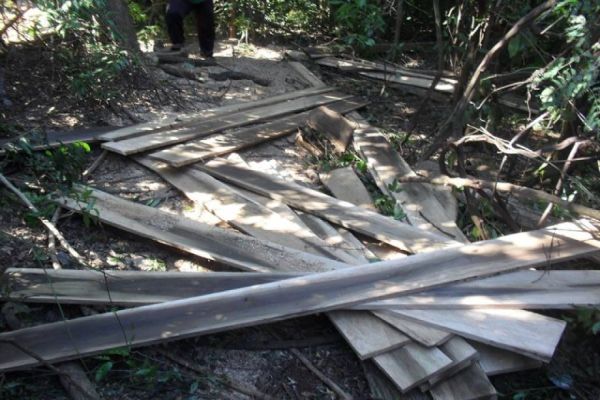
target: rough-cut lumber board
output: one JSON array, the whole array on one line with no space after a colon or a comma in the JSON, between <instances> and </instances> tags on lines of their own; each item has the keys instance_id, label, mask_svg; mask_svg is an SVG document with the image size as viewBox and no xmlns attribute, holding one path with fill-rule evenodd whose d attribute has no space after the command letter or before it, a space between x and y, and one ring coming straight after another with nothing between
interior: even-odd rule
<instances>
[{"instance_id":1,"label":"rough-cut lumber board","mask_svg":"<svg viewBox=\"0 0 600 400\"><path fill-rule=\"evenodd\" d=\"M274 118L352 97L336 92L332 92L310 96L251 109L208 120L196 126L186 127L139 136L115 142L107 142L102 144L102 148L124 155L129 155L180 143L229 129L243 126Z\"/></svg>"},{"instance_id":2,"label":"rough-cut lumber board","mask_svg":"<svg viewBox=\"0 0 600 400\"><path fill-rule=\"evenodd\" d=\"M344 253L331 249L299 221L285 218L261 204L250 200L240 192L199 170L188 168L176 169L158 161L152 160L145 156L136 156L135 160L158 174L168 182L184 193L189 199L213 213L222 220L227 222L236 228L252 236L306 252L347 262L353 260Z\"/></svg>"},{"instance_id":3,"label":"rough-cut lumber board","mask_svg":"<svg viewBox=\"0 0 600 400\"><path fill-rule=\"evenodd\" d=\"M263 273L259 274L222 272L205 273L128 271L110 270L106 271L84 270L60 270L33 268L8 268L0 278L0 298L31 302L73 304L92 304L107 305L111 304L131 306L150 304L202 295L259 284L277 281L297 276L297 273Z\"/></svg>"},{"instance_id":4,"label":"rough-cut lumber board","mask_svg":"<svg viewBox=\"0 0 600 400\"><path fill-rule=\"evenodd\" d=\"M382 311L373 313L379 318L393 326L419 343L427 347L438 346L450 340L453 336L450 332L444 331L420 324L386 311Z\"/></svg>"},{"instance_id":5,"label":"rough-cut lumber board","mask_svg":"<svg viewBox=\"0 0 600 400\"><path fill-rule=\"evenodd\" d=\"M428 383L425 385L429 388L439 382L469 366L471 363L479 357L477 350L461 337L455 336L440 346L441 351L448 356L452 360L452 364L445 373L436 374L428 379Z\"/></svg>"},{"instance_id":6,"label":"rough-cut lumber board","mask_svg":"<svg viewBox=\"0 0 600 400\"><path fill-rule=\"evenodd\" d=\"M411 176L415 174L401 156L393 149L388 141L378 129L367 124L356 112L350 116L356 118L359 126L354 135L354 144L367 160L368 167L375 181L382 192L387 193L399 202L411 224L427 231L448 235L458 241L467 242L467 240L455 223L456 213L446 204L441 204L435 196L435 188L430 185L397 184L396 179L403 176ZM401 189L397 191L389 189L395 185Z\"/></svg>"},{"instance_id":7,"label":"rough-cut lumber board","mask_svg":"<svg viewBox=\"0 0 600 400\"><path fill-rule=\"evenodd\" d=\"M310 88L270 97L257 101L227 105L222 107L206 110L190 114L178 114L174 113L165 115L157 120L142 123L117 129L99 136L98 138L105 141L116 141L157 132L194 125L209 120L219 118L238 112L264 106L308 96L329 92L334 88L322 87L317 88Z\"/></svg>"},{"instance_id":8,"label":"rough-cut lumber board","mask_svg":"<svg viewBox=\"0 0 600 400\"><path fill-rule=\"evenodd\" d=\"M432 290L361 305L361 308L372 310L380 308L405 309L461 309L484 308L533 309L573 309L579 307L600 306L600 271L577 270L559 271L540 271L530 270L516 272L466 283L446 286Z\"/></svg>"},{"instance_id":9,"label":"rough-cut lumber board","mask_svg":"<svg viewBox=\"0 0 600 400\"><path fill-rule=\"evenodd\" d=\"M413 255L402 259L346 268L202 296L63 321L0 334L0 370L24 369L39 364L37 360L19 351L11 342L16 342L49 363L100 353L108 349L124 346L139 346L179 339L343 308L353 305L399 294L406 294L435 287L541 265L549 266L556 262L581 257L599 250L600 242L595 238L599 231L584 220L533 231L510 235L494 240L478 242L460 247Z\"/></svg>"},{"instance_id":10,"label":"rough-cut lumber board","mask_svg":"<svg viewBox=\"0 0 600 400\"><path fill-rule=\"evenodd\" d=\"M363 369L370 388L373 399L382 400L432 400L429 396L417 390L413 390L403 394L399 390L395 385L393 385L380 369L376 367L372 361L363 361Z\"/></svg>"},{"instance_id":11,"label":"rough-cut lumber board","mask_svg":"<svg viewBox=\"0 0 600 400\"><path fill-rule=\"evenodd\" d=\"M38 141L30 141L31 148L35 151L45 150L79 142L84 142L89 144L99 142L98 136L110 129L113 127L93 127L95 128L81 129L74 129L67 132L47 132L42 140ZM5 140L0 140L0 155L4 155L6 151L1 148L17 141L14 139L9 139ZM13 149L16 151L20 151L18 147Z\"/></svg>"},{"instance_id":12,"label":"rough-cut lumber board","mask_svg":"<svg viewBox=\"0 0 600 400\"><path fill-rule=\"evenodd\" d=\"M404 393L424 382L432 376L443 372L452 366L452 360L439 349L435 347L427 348L415 343L409 343L396 350L374 357L373 360L398 387Z\"/></svg>"},{"instance_id":13,"label":"rough-cut lumber board","mask_svg":"<svg viewBox=\"0 0 600 400\"><path fill-rule=\"evenodd\" d=\"M216 157L286 135L294 131L305 123L311 112L303 112L278 120L236 131L214 135L198 140L188 142L152 153L151 158L163 161L175 167L179 167ZM359 108L367 104L356 99L348 99L334 102L330 106L335 112L346 113Z\"/></svg>"},{"instance_id":14,"label":"rough-cut lumber board","mask_svg":"<svg viewBox=\"0 0 600 400\"><path fill-rule=\"evenodd\" d=\"M220 179L254 192L284 202L290 206L319 216L348 229L353 230L382 241L405 251L414 252L421 250L430 250L459 244L441 236L423 231L418 229L345 202L337 200L323 193L292 183L286 182L258 171L247 169L243 167L221 159L215 159L203 165L194 166Z\"/></svg>"},{"instance_id":15,"label":"rough-cut lumber board","mask_svg":"<svg viewBox=\"0 0 600 400\"><path fill-rule=\"evenodd\" d=\"M542 362L522 355L478 342L474 341L470 341L471 346L475 348L479 355L479 362L487 376L492 376L520 371L542 367Z\"/></svg>"},{"instance_id":16,"label":"rough-cut lumber board","mask_svg":"<svg viewBox=\"0 0 600 400\"><path fill-rule=\"evenodd\" d=\"M360 179L356 174L352 167L333 169L332 171L320 173L319 177L321 181L330 192L337 198L367 209L375 210L372 198Z\"/></svg>"},{"instance_id":17,"label":"rough-cut lumber board","mask_svg":"<svg viewBox=\"0 0 600 400\"><path fill-rule=\"evenodd\" d=\"M401 85L413 86L421 88L428 89L431 85L432 79L410 76L403 73L396 73L366 72L360 72L360 75L371 78ZM438 83L434 89L436 91L450 94L454 92L455 84L443 80Z\"/></svg>"},{"instance_id":18,"label":"rough-cut lumber board","mask_svg":"<svg viewBox=\"0 0 600 400\"><path fill-rule=\"evenodd\" d=\"M341 115L340 112L330 107L322 106L311 111L308 116L307 125L314 130L327 136L334 146L336 152L341 153L345 152L352 139L353 133L356 127L353 123Z\"/></svg>"},{"instance_id":19,"label":"rough-cut lumber board","mask_svg":"<svg viewBox=\"0 0 600 400\"><path fill-rule=\"evenodd\" d=\"M408 337L372 315L368 313L353 311L334 311L327 314L335 319L335 325L357 354L362 360L376 356L403 346L411 341Z\"/></svg>"},{"instance_id":20,"label":"rough-cut lumber board","mask_svg":"<svg viewBox=\"0 0 600 400\"><path fill-rule=\"evenodd\" d=\"M430 393L434 400L495 400L497 397L496 390L487 378L479 363L475 362L470 367L447 379L440 382L431 388Z\"/></svg>"},{"instance_id":21,"label":"rough-cut lumber board","mask_svg":"<svg viewBox=\"0 0 600 400\"><path fill-rule=\"evenodd\" d=\"M240 269L255 271L323 271L341 267L345 264L282 246L274 243L256 239L239 233L194 221L150 207L134 203L98 190L93 190L91 196L100 221L124 230L165 244L204 258L224 263ZM62 198L58 203L75 211L81 211L81 204L72 199Z\"/></svg>"},{"instance_id":22,"label":"rough-cut lumber board","mask_svg":"<svg viewBox=\"0 0 600 400\"><path fill-rule=\"evenodd\" d=\"M450 331L464 337L525 355L546 362L550 360L566 326L566 321L551 318L523 310L479 309L481 310L454 310L450 313L442 310L396 310L388 312L406 317L414 321Z\"/></svg>"},{"instance_id":23,"label":"rough-cut lumber board","mask_svg":"<svg viewBox=\"0 0 600 400\"><path fill-rule=\"evenodd\" d=\"M303 79L309 84L314 87L321 87L325 84L301 63L296 61L289 61L288 63L301 77Z\"/></svg>"}]
</instances>

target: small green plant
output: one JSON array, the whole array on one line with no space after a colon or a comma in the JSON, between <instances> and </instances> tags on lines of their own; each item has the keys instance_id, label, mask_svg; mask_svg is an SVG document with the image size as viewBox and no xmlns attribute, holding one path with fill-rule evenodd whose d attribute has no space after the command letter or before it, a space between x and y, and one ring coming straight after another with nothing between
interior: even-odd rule
<instances>
[{"instance_id":1,"label":"small green plant","mask_svg":"<svg viewBox=\"0 0 600 400\"><path fill-rule=\"evenodd\" d=\"M376 43L375 39L378 34L383 32L386 26L381 6L365 0L331 0L330 3L337 7L335 11L335 19L338 25L339 33L349 45L355 45L360 48L365 48L372 47Z\"/></svg>"},{"instance_id":2,"label":"small green plant","mask_svg":"<svg viewBox=\"0 0 600 400\"><path fill-rule=\"evenodd\" d=\"M600 334L600 309L586 308L584 309L578 309L574 314L567 316L562 316L565 320L574 326L589 334L597 335Z\"/></svg>"}]
</instances>

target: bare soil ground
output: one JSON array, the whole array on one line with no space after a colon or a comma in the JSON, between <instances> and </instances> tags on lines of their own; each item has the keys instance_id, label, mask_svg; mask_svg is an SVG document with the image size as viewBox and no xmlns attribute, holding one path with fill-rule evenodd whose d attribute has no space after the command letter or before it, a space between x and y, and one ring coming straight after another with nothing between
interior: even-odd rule
<instances>
[{"instance_id":1,"label":"bare soil ground","mask_svg":"<svg viewBox=\"0 0 600 400\"><path fill-rule=\"evenodd\" d=\"M224 383L230 379L252 386L278 399L332 399L337 398L324 384L302 365L288 349L294 344L324 373L357 399L369 399L369 391L359 360L324 316L313 316L270 325L244 329L135 350L126 355L108 355L86 359L83 364L105 399L248 399ZM81 108L65 94L53 98L51 89L36 96L33 80L14 80L9 94L15 103L12 118L23 126L23 130L64 130L102 125L126 125L131 123L130 117L118 109L125 109L136 118L149 120L165 112L193 111L235 102L249 101L302 88L307 86L282 59L281 49L276 47L232 48L232 44L221 44L216 56L217 62L227 67L269 80L271 84L265 87L248 80L214 81L208 75L221 67L200 68L204 83L174 78L156 69L155 77L166 89L162 98L156 98L146 91L110 111ZM65 237L95 268L106 269L204 271L221 270L226 268L106 226L85 226L79 216L66 214L58 224ZM548 367L533 372L509 375L492 380L504 397L517 399L568 398L597 399L599 395L600 360L598 339L583 335L574 324L568 331L555 359ZM213 217L193 204L151 172L123 157L111 154L93 174L89 182L100 189L171 212L200 220ZM326 82L343 90L369 99L372 103L361 112L376 125L388 131L392 140L404 128L420 102L420 98L349 76L343 76L314 67ZM46 232L42 228L26 225L23 212L3 191L0 200L0 267L49 267ZM240 154L249 162L261 164L261 169L312 185L317 185L316 171L327 166L293 144L293 138L288 137L246 150ZM42 368L33 371L8 374L0 378L4 385L0 392L2 399L65 399L65 395L56 378ZM414 162L422 138L434 131L447 106L432 102L419 121L414 140L399 150L410 163ZM61 312L56 307L32 305L28 306L4 304L3 319L15 316L26 324L36 324L57 318ZM205 372L201 373L189 371L164 355L165 351L183 358ZM103 310L65 306L62 312L71 317ZM60 252L60 259L65 268L75 267L66 253ZM108 361L114 363L111 370L104 378L99 372ZM48 75L41 69L35 79L44 79ZM89 158L90 164L100 151L96 148ZM8 330L5 320L0 322L0 329ZM7 70L7 78L18 72ZM561 389L556 382L566 382Z\"/></svg>"}]
</instances>

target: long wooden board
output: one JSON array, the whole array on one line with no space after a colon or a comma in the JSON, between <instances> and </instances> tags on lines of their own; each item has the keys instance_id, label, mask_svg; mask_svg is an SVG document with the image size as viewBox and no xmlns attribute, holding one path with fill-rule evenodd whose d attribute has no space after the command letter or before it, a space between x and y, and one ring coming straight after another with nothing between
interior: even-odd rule
<instances>
[{"instance_id":1,"label":"long wooden board","mask_svg":"<svg viewBox=\"0 0 600 400\"><path fill-rule=\"evenodd\" d=\"M93 190L91 196L100 221L124 230L179 249L204 258L221 262L240 269L265 272L278 271L322 271L343 267L345 264L282 246L274 243L256 239L233 231L211 226L150 207L134 203L98 190ZM81 205L72 199L62 198L58 203L75 211L81 211Z\"/></svg>"},{"instance_id":2,"label":"long wooden board","mask_svg":"<svg viewBox=\"0 0 600 400\"><path fill-rule=\"evenodd\" d=\"M217 108L205 110L195 113L187 114L175 113L167 114L156 120L142 123L117 129L99 136L99 139L106 141L117 141L157 132L190 126L199 123L212 119L219 118L238 112L291 100L302 97L314 95L333 91L333 88L322 86L318 88L310 88L282 94L251 102L231 104Z\"/></svg>"},{"instance_id":3,"label":"long wooden board","mask_svg":"<svg viewBox=\"0 0 600 400\"><path fill-rule=\"evenodd\" d=\"M292 207L317 215L334 223L380 240L400 249L411 252L434 249L459 244L441 236L429 233L380 215L376 213L333 198L323 193L292 183L287 182L257 171L245 168L222 159L215 159L203 165L194 166L220 179L254 192L286 203Z\"/></svg>"},{"instance_id":4,"label":"long wooden board","mask_svg":"<svg viewBox=\"0 0 600 400\"><path fill-rule=\"evenodd\" d=\"M468 368L432 387L430 393L434 400L493 400L497 399L497 394L495 389L491 383L487 378L479 363L475 362Z\"/></svg>"},{"instance_id":5,"label":"long wooden board","mask_svg":"<svg viewBox=\"0 0 600 400\"><path fill-rule=\"evenodd\" d=\"M331 92L301 98L230 114L223 117L208 120L199 125L154 133L114 142L107 142L102 144L102 148L124 155L129 155L172 145L195 139L226 130L260 122L270 118L274 118L331 103L352 97L338 92Z\"/></svg>"},{"instance_id":6,"label":"long wooden board","mask_svg":"<svg viewBox=\"0 0 600 400\"><path fill-rule=\"evenodd\" d=\"M373 360L398 387L404 393L414 388L436 374L439 374L452 367L452 360L439 349L435 347L427 348L415 343L409 343L398 349L391 352L374 357Z\"/></svg>"},{"instance_id":7,"label":"long wooden board","mask_svg":"<svg viewBox=\"0 0 600 400\"><path fill-rule=\"evenodd\" d=\"M409 221L412 225L430 232L447 235L460 242L469 242L455 223L456 214L445 204L441 204L435 195L435 188L430 185L422 184L397 184L397 178L404 176L411 176L415 174L403 158L393 149L388 141L378 129L370 125L355 112L350 116L356 119L359 126L354 135L354 144L366 159L369 170L381 191L388 194L398 202L406 214ZM392 190L396 185L398 189Z\"/></svg>"},{"instance_id":8,"label":"long wooden board","mask_svg":"<svg viewBox=\"0 0 600 400\"><path fill-rule=\"evenodd\" d=\"M206 160L252 146L287 135L295 131L301 126L305 125L310 112L303 112L270 122L231 132L227 132L188 142L161 150L150 154L149 157L165 162L174 167L179 167ZM328 106L339 113L346 113L368 104L357 99L348 99L334 102Z\"/></svg>"},{"instance_id":9,"label":"long wooden board","mask_svg":"<svg viewBox=\"0 0 600 400\"><path fill-rule=\"evenodd\" d=\"M453 332L464 337L528 356L546 362L551 359L561 337L566 325L564 321L521 310L480 309L482 310L454 310L450 313L442 310L395 310L390 312L403 316L417 322Z\"/></svg>"},{"instance_id":10,"label":"long wooden board","mask_svg":"<svg viewBox=\"0 0 600 400\"><path fill-rule=\"evenodd\" d=\"M492 376L520 371L525 370L538 368L542 366L542 362L513 352L501 349L478 342L474 341L469 341L470 345L475 348L479 355L479 362L487 376Z\"/></svg>"},{"instance_id":11,"label":"long wooden board","mask_svg":"<svg viewBox=\"0 0 600 400\"><path fill-rule=\"evenodd\" d=\"M401 85L413 86L421 88L428 89L431 85L433 79L430 79L412 76L400 73L390 73L390 74L379 72L359 72L360 75L371 78ZM454 92L455 87L454 83L446 82L442 80L435 86L434 90L436 91L450 94Z\"/></svg>"},{"instance_id":12,"label":"long wooden board","mask_svg":"<svg viewBox=\"0 0 600 400\"><path fill-rule=\"evenodd\" d=\"M345 167L332 170L326 173L320 173L319 177L321 181L330 192L337 198L370 210L375 210L371 196L358 176L357 176L352 167Z\"/></svg>"},{"instance_id":13,"label":"long wooden board","mask_svg":"<svg viewBox=\"0 0 600 400\"><path fill-rule=\"evenodd\" d=\"M427 347L439 346L451 339L454 335L449 332L430 327L399 316L388 309L388 311L373 312L376 316L407 335L417 342Z\"/></svg>"},{"instance_id":14,"label":"long wooden board","mask_svg":"<svg viewBox=\"0 0 600 400\"><path fill-rule=\"evenodd\" d=\"M448 356L452 361L451 367L448 370L433 376L428 379L427 387L430 388L430 387L452 375L453 375L466 368L475 360L479 358L478 351L465 340L458 336L454 336L449 340L440 346L441 351Z\"/></svg>"},{"instance_id":15,"label":"long wooden board","mask_svg":"<svg viewBox=\"0 0 600 400\"><path fill-rule=\"evenodd\" d=\"M510 235L497 239L429 253L423 253L397 260L370 264L367 268L362 266L352 267L212 294L53 323L0 334L0 371L27 368L39 364L38 360L22 353L10 341L16 342L50 363L98 353L114 347L145 345L274 321L347 307L360 303L391 296L532 267L580 257L598 251L600 243L597 239L598 230L585 221L581 220L533 231Z\"/></svg>"}]
</instances>

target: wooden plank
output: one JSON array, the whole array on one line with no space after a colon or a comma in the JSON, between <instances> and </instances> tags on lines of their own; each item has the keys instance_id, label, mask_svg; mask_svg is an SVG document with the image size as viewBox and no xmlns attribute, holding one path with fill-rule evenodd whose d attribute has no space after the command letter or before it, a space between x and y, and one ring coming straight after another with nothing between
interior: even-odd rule
<instances>
[{"instance_id":1,"label":"wooden plank","mask_svg":"<svg viewBox=\"0 0 600 400\"><path fill-rule=\"evenodd\" d=\"M258 171L250 170L221 159L215 159L203 165L193 166L208 173L217 178L262 195L284 202L290 206L319 216L341 226L364 234L387 243L402 250L413 252L421 250L431 250L458 244L438 235L426 232L348 203L335 199L320 192L292 183L286 182Z\"/></svg>"},{"instance_id":2,"label":"wooden plank","mask_svg":"<svg viewBox=\"0 0 600 400\"><path fill-rule=\"evenodd\" d=\"M391 352L374 357L373 360L377 366L381 368L388 377L397 385L401 392L405 393L411 389L416 387L435 374L441 373L451 367L453 361L439 349L435 347L427 348L415 343L409 343Z\"/></svg>"},{"instance_id":3,"label":"wooden plank","mask_svg":"<svg viewBox=\"0 0 600 400\"><path fill-rule=\"evenodd\" d=\"M428 390L439 382L449 377L470 366L474 360L478 359L479 355L476 349L469 344L466 340L458 336L454 336L449 340L440 346L441 351L448 356L452 361L451 367L441 373L436 374L429 378L427 383L425 384L427 389Z\"/></svg>"},{"instance_id":4,"label":"wooden plank","mask_svg":"<svg viewBox=\"0 0 600 400\"><path fill-rule=\"evenodd\" d=\"M376 367L372 361L363 361L363 369L370 388L373 399L382 400L432 400L429 396L417 390L410 391L404 394L399 391L396 386L392 384L388 378L383 373L380 369Z\"/></svg>"},{"instance_id":5,"label":"wooden plank","mask_svg":"<svg viewBox=\"0 0 600 400\"><path fill-rule=\"evenodd\" d=\"M327 314L335 321L335 325L343 336L352 347L361 360L368 359L395 349L401 347L410 342L408 337L367 312L347 311L334 311Z\"/></svg>"},{"instance_id":6,"label":"wooden plank","mask_svg":"<svg viewBox=\"0 0 600 400\"><path fill-rule=\"evenodd\" d=\"M251 102L231 104L217 108L205 110L195 113L188 114L174 113L163 115L160 119L121 128L103 134L97 137L105 141L117 141L157 132L190 126L196 124L209 120L223 117L238 112L291 100L307 96L325 93L333 90L333 88L327 87L320 87L318 88L310 88L274 96Z\"/></svg>"},{"instance_id":7,"label":"wooden plank","mask_svg":"<svg viewBox=\"0 0 600 400\"><path fill-rule=\"evenodd\" d=\"M515 272L508 274L456 285L451 285L432 290L361 305L361 309L373 310L378 308L395 309L466 309L489 308L524 309L574 309L580 307L600 305L600 271L540 271L531 270Z\"/></svg>"},{"instance_id":8,"label":"wooden plank","mask_svg":"<svg viewBox=\"0 0 600 400\"><path fill-rule=\"evenodd\" d=\"M525 355L546 362L551 359L566 326L566 321L551 318L523 310L479 309L481 310L455 310L451 313L439 310L396 310L388 312L406 317L414 321L450 331L464 337Z\"/></svg>"},{"instance_id":9,"label":"wooden plank","mask_svg":"<svg viewBox=\"0 0 600 400\"><path fill-rule=\"evenodd\" d=\"M311 111L308 116L307 125L312 129L327 136L334 146L335 151L340 154L345 152L352 139L353 132L357 126L345 118L336 110L326 106L321 106Z\"/></svg>"},{"instance_id":10,"label":"wooden plank","mask_svg":"<svg viewBox=\"0 0 600 400\"><path fill-rule=\"evenodd\" d=\"M304 112L263 124L236 131L213 135L203 139L188 142L152 153L150 157L167 163L172 166L179 167L230 153L248 147L279 138L297 130L301 126L305 124L311 112ZM329 106L338 113L346 113L368 104L357 99L348 99L334 102Z\"/></svg>"},{"instance_id":11,"label":"wooden plank","mask_svg":"<svg viewBox=\"0 0 600 400\"><path fill-rule=\"evenodd\" d=\"M217 261L241 269L253 271L322 271L342 267L344 264L262 240L256 239L233 231L215 227L191 220L153 208L131 202L97 190L92 190L91 197L100 221L135 234L179 249L204 258ZM62 198L58 203L77 212L81 211L81 205L72 199Z\"/></svg>"},{"instance_id":12,"label":"wooden plank","mask_svg":"<svg viewBox=\"0 0 600 400\"><path fill-rule=\"evenodd\" d=\"M430 392L434 400L493 400L497 399L497 394L495 389L491 383L487 378L480 365L476 361L468 368L449 378L439 383L432 388Z\"/></svg>"},{"instance_id":13,"label":"wooden plank","mask_svg":"<svg viewBox=\"0 0 600 400\"><path fill-rule=\"evenodd\" d=\"M393 326L419 343L427 347L439 346L451 339L454 335L449 332L423 325L401 317L389 311L381 311L379 312L374 312L374 315Z\"/></svg>"},{"instance_id":14,"label":"wooden plank","mask_svg":"<svg viewBox=\"0 0 600 400\"><path fill-rule=\"evenodd\" d=\"M359 72L360 75L371 78L401 85L413 86L421 88L428 89L431 85L432 79L412 76L402 73L394 73L370 72ZM436 86L434 90L436 91L450 94L454 92L455 84L441 80Z\"/></svg>"},{"instance_id":15,"label":"wooden plank","mask_svg":"<svg viewBox=\"0 0 600 400\"><path fill-rule=\"evenodd\" d=\"M283 217L266 206L250 200L243 194L231 187L224 184L201 171L189 168L176 169L158 161L152 160L145 156L136 156L135 160L158 174L168 182L184 193L188 198L238 229L252 236L298 250L350 263L353 259L344 253L331 248L323 241L300 222Z\"/></svg>"},{"instance_id":16,"label":"wooden plank","mask_svg":"<svg viewBox=\"0 0 600 400\"><path fill-rule=\"evenodd\" d=\"M313 87L320 87L324 86L323 81L317 77L307 68L301 63L296 61L289 61L288 63L301 77L303 79L309 84Z\"/></svg>"},{"instance_id":17,"label":"wooden plank","mask_svg":"<svg viewBox=\"0 0 600 400\"><path fill-rule=\"evenodd\" d=\"M8 268L0 279L0 293L3 300L10 300L30 302L71 304L86 304L135 306L156 303L207 294L285 279L299 275L295 273L263 273L259 274L220 272L204 273L128 271L110 270L106 271L84 270L48 270L37 268Z\"/></svg>"},{"instance_id":18,"label":"wooden plank","mask_svg":"<svg viewBox=\"0 0 600 400\"><path fill-rule=\"evenodd\" d=\"M501 349L478 342L474 341L469 341L472 347L476 349L479 355L479 362L484 371L487 376L493 376L503 374L538 368L544 364L541 361L530 358L517 353Z\"/></svg>"},{"instance_id":19,"label":"wooden plank","mask_svg":"<svg viewBox=\"0 0 600 400\"><path fill-rule=\"evenodd\" d=\"M0 371L28 368L39 363L10 344L16 342L50 363L100 353L108 349L124 346L141 346L306 315L349 307L359 303L406 293L541 265L550 266L557 262L580 257L599 251L598 230L584 219L534 231L521 233L430 253L423 253L397 260L370 264L368 268L357 266L212 294L63 321L0 334Z\"/></svg>"},{"instance_id":20,"label":"wooden plank","mask_svg":"<svg viewBox=\"0 0 600 400\"><path fill-rule=\"evenodd\" d=\"M225 130L260 122L270 118L274 118L352 97L336 92L330 92L301 98L238 112L221 117L208 120L199 125L188 127L183 127L136 137L115 142L107 142L102 144L102 148L124 155L129 155L180 143L202 137Z\"/></svg>"},{"instance_id":21,"label":"wooden plank","mask_svg":"<svg viewBox=\"0 0 600 400\"><path fill-rule=\"evenodd\" d=\"M388 194L398 202L406 214L408 219L412 225L433 233L444 234L462 242L469 242L455 223L456 215L452 208L440 203L435 194L436 189L431 185L397 184L397 177L416 175L404 159L397 153L379 130L369 125L356 112L349 116L356 119L359 126L354 135L354 144L367 160L368 168L381 191ZM398 190L389 189L397 186Z\"/></svg>"},{"instance_id":22,"label":"wooden plank","mask_svg":"<svg viewBox=\"0 0 600 400\"><path fill-rule=\"evenodd\" d=\"M358 176L357 176L352 167L333 169L332 171L320 173L319 177L321 181L330 192L337 198L370 210L375 210L371 196Z\"/></svg>"}]
</instances>

